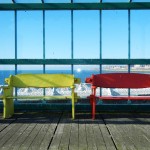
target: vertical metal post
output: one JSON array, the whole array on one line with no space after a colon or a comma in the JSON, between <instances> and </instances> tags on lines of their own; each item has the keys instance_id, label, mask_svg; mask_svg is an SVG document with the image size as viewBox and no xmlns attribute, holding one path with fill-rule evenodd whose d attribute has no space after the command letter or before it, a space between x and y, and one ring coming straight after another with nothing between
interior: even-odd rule
<instances>
[{"instance_id":1,"label":"vertical metal post","mask_svg":"<svg viewBox=\"0 0 150 150\"><path fill-rule=\"evenodd\" d=\"M45 59L45 10L43 10L43 59ZM45 64L43 64L43 72L45 75Z\"/></svg>"},{"instance_id":2,"label":"vertical metal post","mask_svg":"<svg viewBox=\"0 0 150 150\"><path fill-rule=\"evenodd\" d=\"M100 62L102 59L102 10L100 10L99 13L99 24L100 30L99 28L100 32ZM100 63L100 75L102 72L102 66ZM100 88L100 96L102 96L102 88ZM100 3L102 3L102 0L100 0ZM100 101L100 103L103 103L103 101Z\"/></svg>"},{"instance_id":3,"label":"vertical metal post","mask_svg":"<svg viewBox=\"0 0 150 150\"><path fill-rule=\"evenodd\" d=\"M43 59L45 59L45 10L43 10L43 17L42 15L43 23ZM45 64L43 64L43 74L45 74ZM44 87L43 93L44 97L46 94L45 89ZM43 4L44 2L44 0L40 0L42 1ZM45 101L43 101L41 102L45 103Z\"/></svg>"},{"instance_id":4,"label":"vertical metal post","mask_svg":"<svg viewBox=\"0 0 150 150\"><path fill-rule=\"evenodd\" d=\"M15 12L15 17L14 15L15 19L15 60L17 60L17 10L13 11ZM15 74L17 74L17 64L15 64ZM15 88L15 94L17 97L17 88ZM17 102L17 99L15 99L15 102Z\"/></svg>"},{"instance_id":5,"label":"vertical metal post","mask_svg":"<svg viewBox=\"0 0 150 150\"><path fill-rule=\"evenodd\" d=\"M73 10L71 10L71 58L73 61L74 57L74 48L73 35ZM73 75L74 68L73 64L71 64L71 72ZM73 3L73 0L71 0L71 3Z\"/></svg>"},{"instance_id":6,"label":"vertical metal post","mask_svg":"<svg viewBox=\"0 0 150 150\"><path fill-rule=\"evenodd\" d=\"M131 57L130 54L131 56L130 47L131 47L130 44L130 23L131 19L130 14L130 10L128 10L128 59L129 61ZM128 64L128 73L130 73L130 64ZM128 89L128 96L130 96L130 89ZM128 100L128 104L132 103L131 102L131 100ZM130 0L130 2L131 2L131 1Z\"/></svg>"},{"instance_id":7,"label":"vertical metal post","mask_svg":"<svg viewBox=\"0 0 150 150\"><path fill-rule=\"evenodd\" d=\"M130 10L128 10L128 59L130 60L131 57L129 56L131 55L130 48ZM128 63L128 73L130 73L130 65Z\"/></svg>"},{"instance_id":8,"label":"vertical metal post","mask_svg":"<svg viewBox=\"0 0 150 150\"><path fill-rule=\"evenodd\" d=\"M17 58L17 11L15 9L15 61ZM15 64L15 74L17 74L17 64Z\"/></svg>"},{"instance_id":9,"label":"vertical metal post","mask_svg":"<svg viewBox=\"0 0 150 150\"><path fill-rule=\"evenodd\" d=\"M100 30L99 28L100 32L100 62L102 59L102 10L100 10L99 17L99 24ZM102 72L102 65L100 63L100 75Z\"/></svg>"},{"instance_id":10,"label":"vertical metal post","mask_svg":"<svg viewBox=\"0 0 150 150\"><path fill-rule=\"evenodd\" d=\"M100 10L99 20L100 28L100 62L102 59L102 10ZM100 63L100 75L102 72L102 65ZM100 96L102 96L102 88L100 88Z\"/></svg>"}]
</instances>

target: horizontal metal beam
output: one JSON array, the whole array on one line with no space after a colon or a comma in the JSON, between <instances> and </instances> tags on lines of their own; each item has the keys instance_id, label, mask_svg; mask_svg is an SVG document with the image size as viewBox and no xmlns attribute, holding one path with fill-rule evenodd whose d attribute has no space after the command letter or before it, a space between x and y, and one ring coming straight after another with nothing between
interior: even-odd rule
<instances>
[{"instance_id":1,"label":"horizontal metal beam","mask_svg":"<svg viewBox=\"0 0 150 150\"><path fill-rule=\"evenodd\" d=\"M150 2L133 2L125 3L121 2L123 3L23 3L5 4L0 4L0 10L112 10L116 9L120 10L133 9L150 9Z\"/></svg>"},{"instance_id":2,"label":"horizontal metal beam","mask_svg":"<svg viewBox=\"0 0 150 150\"><path fill-rule=\"evenodd\" d=\"M0 59L0 64L9 65L16 65L14 64L23 65L50 65L48 64L53 65L98 65L100 64L105 65L110 64L108 65L124 64L128 65L135 64L142 64L147 65L145 64L150 64L150 59L72 59L74 60L70 59Z\"/></svg>"}]
</instances>

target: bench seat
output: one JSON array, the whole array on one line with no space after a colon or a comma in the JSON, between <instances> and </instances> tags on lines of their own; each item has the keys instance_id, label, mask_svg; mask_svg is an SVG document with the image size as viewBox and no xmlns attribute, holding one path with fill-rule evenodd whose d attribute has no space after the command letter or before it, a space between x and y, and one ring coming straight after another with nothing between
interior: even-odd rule
<instances>
[{"instance_id":1,"label":"bench seat","mask_svg":"<svg viewBox=\"0 0 150 150\"><path fill-rule=\"evenodd\" d=\"M149 95L133 96L127 95L129 96L97 96L96 94L96 90L98 87L103 88L123 88L134 89L145 88L149 88L150 86L150 75L148 74L129 73L128 73L108 73L104 74L97 74L93 75L90 77L86 78L86 83L90 83L91 85L91 89L92 93L91 94L88 98L90 99L90 103L92 108L92 119L95 119L96 104L96 100L150 100L150 96Z\"/></svg>"},{"instance_id":2,"label":"bench seat","mask_svg":"<svg viewBox=\"0 0 150 150\"><path fill-rule=\"evenodd\" d=\"M80 83L80 79L79 78L75 78L74 75L70 74L20 74L16 75L11 75L10 77L5 79L7 86L3 87L3 95L2 97L4 106L3 113L3 118L10 118L14 113L14 99L23 99L27 100L31 99L46 100L71 100L72 104L72 117L74 120L75 116L75 103L79 97L75 91L74 92L75 86L75 84L79 84ZM70 88L71 90L71 94L68 96L48 96L43 94L43 96L32 95L26 96L20 95L22 96L17 95L13 95L15 88L31 88L29 87L36 88Z\"/></svg>"}]
</instances>

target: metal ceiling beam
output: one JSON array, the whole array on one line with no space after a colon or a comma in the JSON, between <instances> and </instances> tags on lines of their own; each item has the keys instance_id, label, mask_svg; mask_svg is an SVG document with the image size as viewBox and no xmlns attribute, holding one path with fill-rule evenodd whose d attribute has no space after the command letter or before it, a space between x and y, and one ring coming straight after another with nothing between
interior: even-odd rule
<instances>
[{"instance_id":1,"label":"metal ceiling beam","mask_svg":"<svg viewBox=\"0 0 150 150\"><path fill-rule=\"evenodd\" d=\"M130 2L126 3L37 3L35 4L31 3L23 3L5 4L0 4L0 10L113 10L117 9L117 10L136 9L150 9L150 2Z\"/></svg>"},{"instance_id":2,"label":"metal ceiling beam","mask_svg":"<svg viewBox=\"0 0 150 150\"><path fill-rule=\"evenodd\" d=\"M0 64L7 65L97 65L101 64L102 65L118 65L122 64L127 65L137 64L144 65L150 65L150 59L0 59Z\"/></svg>"}]
</instances>

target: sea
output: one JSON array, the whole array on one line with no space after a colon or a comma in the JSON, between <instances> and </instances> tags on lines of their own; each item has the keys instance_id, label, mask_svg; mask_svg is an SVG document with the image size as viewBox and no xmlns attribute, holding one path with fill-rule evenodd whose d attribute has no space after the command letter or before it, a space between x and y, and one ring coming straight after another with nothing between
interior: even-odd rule
<instances>
[{"instance_id":1,"label":"sea","mask_svg":"<svg viewBox=\"0 0 150 150\"><path fill-rule=\"evenodd\" d=\"M82 70L76 71L76 69L73 73L75 77L80 78L82 83L85 83L85 80L88 76L89 77L93 74L97 74L100 72L97 70ZM5 85L5 81L4 83L5 78L8 78L10 75L14 75L15 73L15 71L13 70L0 70L0 85ZM44 73L51 74L58 74L56 73L61 74L59 73L66 74L71 74L71 71L69 70L46 70L46 72ZM18 69L17 74L26 74L31 73L36 74L41 73L42 75L43 71L41 70L19 70Z\"/></svg>"}]
</instances>

